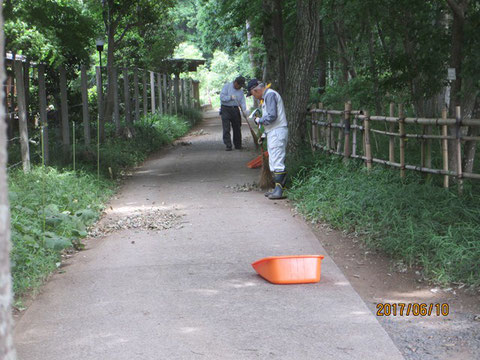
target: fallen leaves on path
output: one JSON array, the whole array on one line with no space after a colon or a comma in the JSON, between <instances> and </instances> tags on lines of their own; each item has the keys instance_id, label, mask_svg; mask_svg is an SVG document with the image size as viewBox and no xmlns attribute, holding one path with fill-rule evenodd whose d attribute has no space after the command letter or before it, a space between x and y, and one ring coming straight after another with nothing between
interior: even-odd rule
<instances>
[{"instance_id":1,"label":"fallen leaves on path","mask_svg":"<svg viewBox=\"0 0 480 360\"><path fill-rule=\"evenodd\" d=\"M107 218L97 224L94 228L90 230L89 235L93 237L103 236L116 231L129 229L148 230L154 230L158 231L175 228L175 229L179 229L183 227L181 223L181 216L171 212L159 209L147 209L143 210L138 210L132 214L119 218Z\"/></svg>"},{"instance_id":2,"label":"fallen leaves on path","mask_svg":"<svg viewBox=\"0 0 480 360\"><path fill-rule=\"evenodd\" d=\"M251 183L253 184L247 183L246 184L240 185L238 184L234 186L230 186L228 185L224 187L232 189L236 192L242 192L259 191L261 190L256 183Z\"/></svg>"},{"instance_id":3,"label":"fallen leaves on path","mask_svg":"<svg viewBox=\"0 0 480 360\"><path fill-rule=\"evenodd\" d=\"M190 133L190 134L187 135L191 136L198 136L207 135L209 134L202 129L201 129L196 131Z\"/></svg>"}]
</instances>

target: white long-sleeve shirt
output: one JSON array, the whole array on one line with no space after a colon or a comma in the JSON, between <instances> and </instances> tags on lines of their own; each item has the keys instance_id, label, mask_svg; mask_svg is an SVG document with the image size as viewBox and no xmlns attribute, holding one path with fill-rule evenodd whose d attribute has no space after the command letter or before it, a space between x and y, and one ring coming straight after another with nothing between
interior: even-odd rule
<instances>
[{"instance_id":1,"label":"white long-sleeve shirt","mask_svg":"<svg viewBox=\"0 0 480 360\"><path fill-rule=\"evenodd\" d=\"M242 88L238 89L238 90L234 88L233 82L229 82L224 85L220 94L221 104L227 106L236 106L240 105L244 112L246 112L246 101L244 93ZM236 99L232 99L232 95L236 95Z\"/></svg>"}]
</instances>

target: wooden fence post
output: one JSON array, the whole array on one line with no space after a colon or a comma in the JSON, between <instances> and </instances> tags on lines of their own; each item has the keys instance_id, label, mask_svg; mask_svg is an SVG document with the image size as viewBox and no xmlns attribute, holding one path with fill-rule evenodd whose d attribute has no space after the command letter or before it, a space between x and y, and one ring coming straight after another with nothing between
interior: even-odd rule
<instances>
[{"instance_id":1,"label":"wooden fence post","mask_svg":"<svg viewBox=\"0 0 480 360\"><path fill-rule=\"evenodd\" d=\"M180 96L179 82L179 78L177 74L175 74L174 82L173 86L174 84L174 102L175 114L178 114L178 107L180 100L179 96Z\"/></svg>"},{"instance_id":2,"label":"wooden fence post","mask_svg":"<svg viewBox=\"0 0 480 360\"><path fill-rule=\"evenodd\" d=\"M43 134L43 144L44 164L48 166L49 160L49 143L48 130L47 107L46 89L45 80L45 64L38 64L38 75L39 107L41 130Z\"/></svg>"},{"instance_id":3,"label":"wooden fence post","mask_svg":"<svg viewBox=\"0 0 480 360\"><path fill-rule=\"evenodd\" d=\"M195 108L194 104L193 89L193 81L190 77L189 82L189 107L191 108Z\"/></svg>"},{"instance_id":4,"label":"wooden fence post","mask_svg":"<svg viewBox=\"0 0 480 360\"><path fill-rule=\"evenodd\" d=\"M62 132L63 152L66 158L70 152L70 138L69 119L68 106L67 87L66 69L63 65L60 69L60 84L61 106Z\"/></svg>"},{"instance_id":5,"label":"wooden fence post","mask_svg":"<svg viewBox=\"0 0 480 360\"><path fill-rule=\"evenodd\" d=\"M318 122L323 122L323 113L318 113L317 120L317 142L322 141L323 141L322 147L326 146L325 145L325 142L324 142L326 134L325 127L323 126L318 125ZM319 102L317 105L317 109L322 110L323 110L323 103Z\"/></svg>"},{"instance_id":6,"label":"wooden fence post","mask_svg":"<svg viewBox=\"0 0 480 360\"><path fill-rule=\"evenodd\" d=\"M337 152L340 153L342 146L342 142L344 135L344 116L342 116L341 115L339 125L340 123L341 127L339 127L337 140L336 149Z\"/></svg>"},{"instance_id":7,"label":"wooden fence post","mask_svg":"<svg viewBox=\"0 0 480 360\"><path fill-rule=\"evenodd\" d=\"M123 69L123 79L124 91L125 113L125 118L126 126L129 127L132 125L131 108L130 90L129 83L129 79L128 68L125 66ZM135 98L135 121L139 121L139 114L138 91L138 75L136 74L135 93L136 91ZM136 68L135 71L136 73Z\"/></svg>"},{"instance_id":8,"label":"wooden fence post","mask_svg":"<svg viewBox=\"0 0 480 360\"><path fill-rule=\"evenodd\" d=\"M400 147L400 174L401 178L405 178L405 143L406 139L405 132L405 122L404 115L403 104L399 104L398 110L399 122Z\"/></svg>"},{"instance_id":9,"label":"wooden fence post","mask_svg":"<svg viewBox=\"0 0 480 360\"><path fill-rule=\"evenodd\" d=\"M31 119L30 112L30 71L31 67L30 64L30 60L27 59L23 64L24 72L23 70L24 81L25 101L27 120Z\"/></svg>"},{"instance_id":10,"label":"wooden fence post","mask_svg":"<svg viewBox=\"0 0 480 360\"><path fill-rule=\"evenodd\" d=\"M392 134L389 137L389 161L393 163L395 162L395 138ZM390 104L389 114L390 118L395 116L395 105L392 101ZM389 125L389 132L392 133L395 131L395 124L396 123L392 122Z\"/></svg>"},{"instance_id":11,"label":"wooden fence post","mask_svg":"<svg viewBox=\"0 0 480 360\"><path fill-rule=\"evenodd\" d=\"M139 87L138 70L136 67L134 70L134 96L135 116L135 122L139 121L140 117L140 105L139 100L140 102L139 95ZM124 72L125 74L125 69Z\"/></svg>"},{"instance_id":12,"label":"wooden fence post","mask_svg":"<svg viewBox=\"0 0 480 360\"><path fill-rule=\"evenodd\" d=\"M81 65L81 81L82 103L82 112L84 132L84 143L86 147L89 147L91 142L90 125L90 121L88 103L88 92L87 73L87 69L85 65Z\"/></svg>"},{"instance_id":13,"label":"wooden fence post","mask_svg":"<svg viewBox=\"0 0 480 360\"><path fill-rule=\"evenodd\" d=\"M332 148L333 139L332 126L332 118L331 114L327 113L327 120L328 124L327 133L327 149L329 152Z\"/></svg>"},{"instance_id":14,"label":"wooden fence post","mask_svg":"<svg viewBox=\"0 0 480 360\"><path fill-rule=\"evenodd\" d=\"M102 79L101 68L97 66L96 69L96 75L97 97L98 114L97 127L97 135L99 138L97 142L97 144L100 139L103 139L104 129L104 119L103 121L104 115L103 96Z\"/></svg>"},{"instance_id":15,"label":"wooden fence post","mask_svg":"<svg viewBox=\"0 0 480 360\"><path fill-rule=\"evenodd\" d=\"M156 105L155 86L155 76L154 72L150 71L150 83L151 107L151 113L154 114L156 113Z\"/></svg>"},{"instance_id":16,"label":"wooden fence post","mask_svg":"<svg viewBox=\"0 0 480 360\"><path fill-rule=\"evenodd\" d=\"M351 110L352 105L351 102L347 102L346 104L345 102L345 112L344 116L345 118L344 125L345 123L344 140L344 159L348 159L349 158L351 154L350 147L350 132L351 128L350 124Z\"/></svg>"},{"instance_id":17,"label":"wooden fence post","mask_svg":"<svg viewBox=\"0 0 480 360\"><path fill-rule=\"evenodd\" d=\"M180 81L181 87L181 98L182 114L184 114L185 109L186 105L185 104L185 79L182 78Z\"/></svg>"},{"instance_id":18,"label":"wooden fence post","mask_svg":"<svg viewBox=\"0 0 480 360\"><path fill-rule=\"evenodd\" d=\"M448 139L444 138L443 140L442 138L442 150L443 164L443 168L444 172L449 170L449 164L448 160L449 156L448 151ZM442 136L447 137L448 135L448 125L442 125ZM444 179L443 186L445 188L449 188L449 175L444 175ZM445 108L442 111L442 119L446 121L448 114L448 110L449 109Z\"/></svg>"},{"instance_id":19,"label":"wooden fence post","mask_svg":"<svg viewBox=\"0 0 480 360\"><path fill-rule=\"evenodd\" d=\"M163 83L164 101L164 112L167 114L169 114L170 110L169 101L168 95L169 95L168 91L167 76L166 74L163 74Z\"/></svg>"},{"instance_id":20,"label":"wooden fence post","mask_svg":"<svg viewBox=\"0 0 480 360\"><path fill-rule=\"evenodd\" d=\"M120 119L119 108L118 87L118 72L117 68L114 67L112 70L113 79L112 80L114 103L114 110L113 115L115 126L116 135L120 135Z\"/></svg>"},{"instance_id":21,"label":"wooden fence post","mask_svg":"<svg viewBox=\"0 0 480 360\"><path fill-rule=\"evenodd\" d=\"M23 65L21 61L14 60L14 64L15 78L17 95L20 139L21 151L22 163L24 172L29 172L30 170L29 138L28 137L27 114L25 91L24 86L25 86L23 70Z\"/></svg>"},{"instance_id":22,"label":"wooden fence post","mask_svg":"<svg viewBox=\"0 0 480 360\"><path fill-rule=\"evenodd\" d=\"M162 75L158 73L157 75L157 79L158 103L158 111L160 115L163 115L163 103L162 84Z\"/></svg>"},{"instance_id":23,"label":"wooden fence post","mask_svg":"<svg viewBox=\"0 0 480 360\"><path fill-rule=\"evenodd\" d=\"M145 70L142 70L142 74L143 90L143 110L144 116L147 116L148 112L148 102L147 85L146 74Z\"/></svg>"},{"instance_id":24,"label":"wooden fence post","mask_svg":"<svg viewBox=\"0 0 480 360\"><path fill-rule=\"evenodd\" d=\"M357 135L358 117L356 114L353 119L353 125L354 125L352 141L352 156L355 157L357 156Z\"/></svg>"},{"instance_id":25,"label":"wooden fence post","mask_svg":"<svg viewBox=\"0 0 480 360\"><path fill-rule=\"evenodd\" d=\"M8 76L7 81L7 96L9 95L10 100L9 105L11 106L8 106L8 100L6 99L7 100L7 104L6 109L8 113L7 117L8 123L8 139L10 139L14 137L14 110L15 106L14 101L14 86L15 88L14 82L15 84L13 69L13 64L12 67L12 72L11 76Z\"/></svg>"},{"instance_id":26,"label":"wooden fence post","mask_svg":"<svg viewBox=\"0 0 480 360\"><path fill-rule=\"evenodd\" d=\"M462 161L461 140L462 142L461 136L462 114L460 106L456 106L455 110L456 118L456 141L457 167L458 189L459 194L463 194L463 180Z\"/></svg>"},{"instance_id":27,"label":"wooden fence post","mask_svg":"<svg viewBox=\"0 0 480 360\"><path fill-rule=\"evenodd\" d=\"M314 104L311 112L311 116L310 121L311 119L311 128L310 126L311 134L311 143L312 150L313 152L316 148L317 143L318 145L318 139L317 134L318 134L317 130L318 114L314 111L316 110L316 106Z\"/></svg>"},{"instance_id":28,"label":"wooden fence post","mask_svg":"<svg viewBox=\"0 0 480 360\"><path fill-rule=\"evenodd\" d=\"M368 170L372 170L372 156L370 140L370 116L369 111L365 111L364 128L364 137L366 164Z\"/></svg>"}]
</instances>

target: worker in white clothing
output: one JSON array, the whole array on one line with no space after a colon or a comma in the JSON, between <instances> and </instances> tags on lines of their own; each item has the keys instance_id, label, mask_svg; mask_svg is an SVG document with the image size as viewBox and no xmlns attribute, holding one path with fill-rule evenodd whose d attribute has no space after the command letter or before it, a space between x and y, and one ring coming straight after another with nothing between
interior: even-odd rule
<instances>
[{"instance_id":1,"label":"worker in white clothing","mask_svg":"<svg viewBox=\"0 0 480 360\"><path fill-rule=\"evenodd\" d=\"M247 96L253 95L258 100L263 100L262 107L262 118L256 118L255 122L264 126L265 132L267 139L267 145L269 156L269 166L274 175L275 188L272 192L268 192L264 195L273 200L286 198L283 194L286 182L286 171L285 167L286 149L288 138L288 131L286 115L283 101L279 93L272 89L266 87L265 84L260 82L256 79L253 79L248 82L247 89Z\"/></svg>"}]
</instances>

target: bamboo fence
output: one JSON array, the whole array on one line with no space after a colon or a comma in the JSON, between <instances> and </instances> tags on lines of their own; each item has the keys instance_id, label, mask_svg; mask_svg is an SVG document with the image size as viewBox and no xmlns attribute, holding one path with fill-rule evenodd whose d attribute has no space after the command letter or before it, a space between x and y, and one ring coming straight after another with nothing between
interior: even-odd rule
<instances>
[{"instance_id":1,"label":"bamboo fence","mask_svg":"<svg viewBox=\"0 0 480 360\"><path fill-rule=\"evenodd\" d=\"M450 178L456 178L459 191L462 191L464 179L480 180L480 174L473 172L463 172L463 165L464 158L463 147L465 141L472 141L476 143L480 140L480 136L467 136L465 129L469 127L480 127L480 119L471 119L463 118L460 106L456 108L455 118L448 118L446 108L440 118L421 118L405 117L403 105L398 105L397 116L395 116L395 104L390 105L389 116L373 116L367 111L352 111L351 103L347 102L343 111L324 109L321 103L308 110L311 127L311 141L313 149L319 149L328 153L344 157L344 159L355 158L365 162L367 169L371 170L373 162L400 169L400 176L404 179L407 169L427 174L443 175L443 187L448 188L450 184ZM420 164L409 164L406 160L406 142L411 139L420 143ZM379 155L373 155L372 136L388 136L388 159L384 159L378 150ZM441 168L433 168L432 163L432 141L438 141L441 154L435 154L442 158ZM363 140L361 150L357 140L358 133L362 134ZM385 130L375 128L371 125L383 122ZM454 164L454 168L449 169L450 164Z\"/></svg>"},{"instance_id":2,"label":"bamboo fence","mask_svg":"<svg viewBox=\"0 0 480 360\"><path fill-rule=\"evenodd\" d=\"M47 129L49 124L59 128L61 149L66 158L75 157L72 153L72 134L75 126L71 114L72 109L80 108L80 115L83 125L83 139L85 147L91 146L92 139L91 130L91 120L93 116L99 123L97 137L103 138L105 125L104 116L107 76L105 67L95 67L93 76L88 76L87 66L80 67L78 74L79 79L68 78L67 68L49 69L43 64L32 64L27 61L14 59L6 62L7 80L4 85L5 103L9 133L9 144L19 139L22 161L14 165L23 165L24 172L30 170L30 152L29 145L32 141L28 132L34 130L33 124L36 123L40 128L45 164L49 164L49 138ZM121 120L122 115L127 126L150 113L167 114L177 114L181 104L182 111L186 108L199 108L199 83L190 79L181 79L176 75L159 73L142 69L125 67L120 69L114 68L112 81L113 89L113 109L112 120L116 135L120 134L122 125ZM97 112L93 112L88 100L89 89L95 85L97 89ZM69 101L73 92L81 93L81 104L70 106ZM49 105L54 106L55 118L51 120L47 111ZM48 90L47 81L58 84L56 91ZM32 86L38 91L31 93Z\"/></svg>"}]
</instances>

